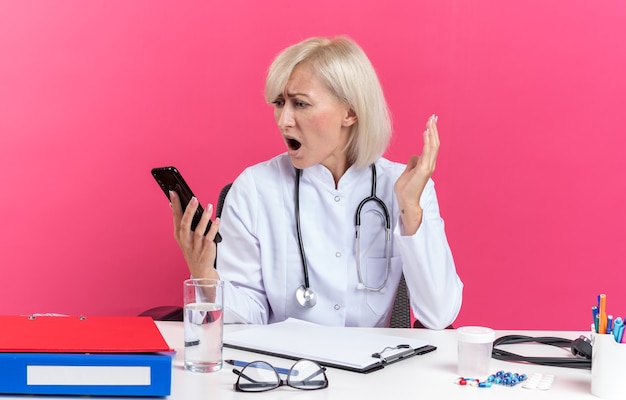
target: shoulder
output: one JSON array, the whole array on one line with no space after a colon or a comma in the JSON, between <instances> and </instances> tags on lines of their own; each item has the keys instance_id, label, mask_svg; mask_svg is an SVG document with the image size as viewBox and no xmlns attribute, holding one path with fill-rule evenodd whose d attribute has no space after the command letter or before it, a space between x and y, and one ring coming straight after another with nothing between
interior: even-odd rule
<instances>
[{"instance_id":1,"label":"shoulder","mask_svg":"<svg viewBox=\"0 0 626 400\"><path fill-rule=\"evenodd\" d=\"M232 189L234 189L246 196L263 196L263 193L276 193L281 191L285 186L294 181L295 174L295 170L287 154L284 153L267 160L248 167L237 177L233 183Z\"/></svg>"},{"instance_id":2,"label":"shoulder","mask_svg":"<svg viewBox=\"0 0 626 400\"><path fill-rule=\"evenodd\" d=\"M256 221L258 217L264 214L264 212L259 212L260 209L266 209L280 200L280 193L286 192L284 188L294 181L289 174L295 175L294 169L287 154L282 154L260 163L245 168L233 182L229 190L224 205L227 212L234 213L244 220L252 221Z\"/></svg>"},{"instance_id":3,"label":"shoulder","mask_svg":"<svg viewBox=\"0 0 626 400\"><path fill-rule=\"evenodd\" d=\"M375 164L377 172L377 175L391 178L395 180L406 168L406 164L395 162L382 157L377 160Z\"/></svg>"},{"instance_id":4,"label":"shoulder","mask_svg":"<svg viewBox=\"0 0 626 400\"><path fill-rule=\"evenodd\" d=\"M278 176L288 174L292 175L294 170L290 160L287 154L283 153L270 159L248 167L244 170L238 179L241 177L245 177L255 179L255 178L259 179L268 178L274 179Z\"/></svg>"}]
</instances>

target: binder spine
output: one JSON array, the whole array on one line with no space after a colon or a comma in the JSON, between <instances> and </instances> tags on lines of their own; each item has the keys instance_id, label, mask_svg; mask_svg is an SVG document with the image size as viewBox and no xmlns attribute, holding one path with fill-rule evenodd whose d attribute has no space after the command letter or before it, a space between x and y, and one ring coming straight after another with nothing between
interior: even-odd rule
<instances>
[{"instance_id":1,"label":"binder spine","mask_svg":"<svg viewBox=\"0 0 626 400\"><path fill-rule=\"evenodd\" d=\"M83 395L110 396L168 396L171 390L172 358L170 354L162 353L138 354L87 354L65 353L0 353L0 393L5 394Z\"/></svg>"}]
</instances>

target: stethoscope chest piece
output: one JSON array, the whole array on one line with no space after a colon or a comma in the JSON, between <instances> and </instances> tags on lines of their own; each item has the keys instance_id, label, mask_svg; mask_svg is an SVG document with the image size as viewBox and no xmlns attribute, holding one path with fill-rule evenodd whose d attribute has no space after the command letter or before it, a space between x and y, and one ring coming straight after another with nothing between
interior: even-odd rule
<instances>
[{"instance_id":1,"label":"stethoscope chest piece","mask_svg":"<svg viewBox=\"0 0 626 400\"><path fill-rule=\"evenodd\" d=\"M297 289L296 294L296 298L299 304L303 307L310 308L316 305L317 299L316 293L312 290L302 285Z\"/></svg>"}]
</instances>

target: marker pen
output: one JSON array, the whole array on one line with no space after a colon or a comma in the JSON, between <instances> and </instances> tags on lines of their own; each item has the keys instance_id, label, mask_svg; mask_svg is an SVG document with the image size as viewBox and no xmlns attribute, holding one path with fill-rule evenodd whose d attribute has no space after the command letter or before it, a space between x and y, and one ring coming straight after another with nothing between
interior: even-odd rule
<instances>
[{"instance_id":1,"label":"marker pen","mask_svg":"<svg viewBox=\"0 0 626 400\"><path fill-rule=\"evenodd\" d=\"M617 317L614 322L613 331L613 335L616 342L620 343L621 341L620 332L623 328L623 320L621 317Z\"/></svg>"}]
</instances>

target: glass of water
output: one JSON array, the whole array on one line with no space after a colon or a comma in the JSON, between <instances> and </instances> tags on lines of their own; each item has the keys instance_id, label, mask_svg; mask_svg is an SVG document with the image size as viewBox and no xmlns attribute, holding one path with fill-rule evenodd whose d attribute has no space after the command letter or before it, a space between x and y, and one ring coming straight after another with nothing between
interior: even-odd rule
<instances>
[{"instance_id":1,"label":"glass of water","mask_svg":"<svg viewBox=\"0 0 626 400\"><path fill-rule=\"evenodd\" d=\"M221 370L223 365L223 359L222 355L223 347L223 281L214 279L189 279L184 281L184 364L186 369L195 372L211 372Z\"/></svg>"}]
</instances>

